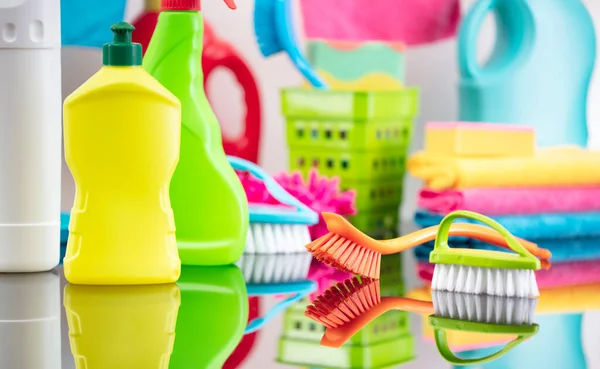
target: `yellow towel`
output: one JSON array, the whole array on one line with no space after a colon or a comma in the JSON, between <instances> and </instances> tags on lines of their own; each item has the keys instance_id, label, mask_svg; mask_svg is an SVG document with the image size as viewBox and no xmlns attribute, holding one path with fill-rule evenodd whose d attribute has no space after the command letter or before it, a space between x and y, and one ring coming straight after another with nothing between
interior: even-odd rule
<instances>
[{"instance_id":1,"label":"yellow towel","mask_svg":"<svg viewBox=\"0 0 600 369\"><path fill-rule=\"evenodd\" d=\"M467 158L443 157L420 152L411 156L407 162L407 169L412 175L425 181L426 187L437 190L484 187L526 187L559 186L577 186L600 185L600 152L586 150L575 147L558 147L549 149L538 150L535 156L528 158Z\"/></svg>"},{"instance_id":2,"label":"yellow towel","mask_svg":"<svg viewBox=\"0 0 600 369\"><path fill-rule=\"evenodd\" d=\"M536 314L558 314L581 313L589 311L596 311L600 310L600 284L585 285L541 290L541 292L536 311ZM516 337L513 335L494 335L481 333L454 331L447 331L449 346L456 350L464 350L479 347L485 347L504 343L510 341ZM415 289L408 292L407 297L420 300L428 301L432 300L430 288L425 287L423 288ZM428 341L433 341L433 330L429 324L426 316L423 314L422 325L422 337Z\"/></svg>"}]
</instances>

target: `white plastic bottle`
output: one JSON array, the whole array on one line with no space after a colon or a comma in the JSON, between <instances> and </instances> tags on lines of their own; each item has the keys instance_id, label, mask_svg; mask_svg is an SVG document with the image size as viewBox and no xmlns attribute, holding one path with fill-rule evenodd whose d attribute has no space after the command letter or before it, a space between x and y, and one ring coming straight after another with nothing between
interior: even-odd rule
<instances>
[{"instance_id":1,"label":"white plastic bottle","mask_svg":"<svg viewBox=\"0 0 600 369\"><path fill-rule=\"evenodd\" d=\"M0 272L23 272L46 271L58 265L60 246L61 143L61 74L60 51L61 44L60 23L60 0L0 0Z\"/></svg>"}]
</instances>

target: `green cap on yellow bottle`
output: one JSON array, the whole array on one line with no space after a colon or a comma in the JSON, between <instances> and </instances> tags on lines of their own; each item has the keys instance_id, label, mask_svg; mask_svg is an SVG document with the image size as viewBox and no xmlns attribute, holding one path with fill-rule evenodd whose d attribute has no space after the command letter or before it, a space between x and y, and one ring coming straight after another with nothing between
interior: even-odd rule
<instances>
[{"instance_id":1,"label":"green cap on yellow bottle","mask_svg":"<svg viewBox=\"0 0 600 369\"><path fill-rule=\"evenodd\" d=\"M134 26L126 22L119 22L110 27L114 35L114 39L112 43L108 43L103 46L103 65L108 66L142 66L142 49L141 44L132 42L132 33L135 29Z\"/></svg>"}]
</instances>

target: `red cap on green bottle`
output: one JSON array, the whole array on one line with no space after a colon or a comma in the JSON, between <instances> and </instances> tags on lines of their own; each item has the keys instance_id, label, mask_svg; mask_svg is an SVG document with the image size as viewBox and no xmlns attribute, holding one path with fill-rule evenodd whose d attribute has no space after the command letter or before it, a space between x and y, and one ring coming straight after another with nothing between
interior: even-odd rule
<instances>
[{"instance_id":1,"label":"red cap on green bottle","mask_svg":"<svg viewBox=\"0 0 600 369\"><path fill-rule=\"evenodd\" d=\"M162 0L162 11L200 11L201 7L201 0ZM224 0L227 5L232 9L236 9L236 5L234 0Z\"/></svg>"}]
</instances>

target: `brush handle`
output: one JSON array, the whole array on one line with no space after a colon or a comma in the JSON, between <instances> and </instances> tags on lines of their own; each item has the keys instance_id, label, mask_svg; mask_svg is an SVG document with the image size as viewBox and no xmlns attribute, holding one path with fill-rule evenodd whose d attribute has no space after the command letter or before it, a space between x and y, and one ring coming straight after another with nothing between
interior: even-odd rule
<instances>
[{"instance_id":1,"label":"brush handle","mask_svg":"<svg viewBox=\"0 0 600 369\"><path fill-rule=\"evenodd\" d=\"M434 249L443 248L449 249L448 239L450 228L454 220L461 218L473 219L482 223L490 227L502 235L510 249L514 251L524 258L538 261L537 258L518 242L516 238L505 228L497 222L492 219L481 214L469 211L460 210L450 213L440 222L438 232L435 240Z\"/></svg>"},{"instance_id":2,"label":"brush handle","mask_svg":"<svg viewBox=\"0 0 600 369\"><path fill-rule=\"evenodd\" d=\"M293 63L313 87L320 89L328 89L327 85L321 77L317 73L313 67L306 59L299 48L300 44L296 36L294 22L293 24L292 0L275 0L275 14L274 19L277 36L279 41Z\"/></svg>"},{"instance_id":3,"label":"brush handle","mask_svg":"<svg viewBox=\"0 0 600 369\"><path fill-rule=\"evenodd\" d=\"M295 303L305 298L317 289L317 284L313 281L309 281L311 282L299 284L302 289L295 292L295 294L280 302L270 309L263 317L259 317L249 322L245 330L245 334L249 334L257 331L279 314ZM288 292L293 289L298 289L298 284L280 284L282 285L274 285L264 286L265 288L264 293L257 293L256 295L283 293ZM248 294L251 295L255 295L249 289Z\"/></svg>"},{"instance_id":4,"label":"brush handle","mask_svg":"<svg viewBox=\"0 0 600 369\"><path fill-rule=\"evenodd\" d=\"M437 348L442 357L451 364L463 366L468 365L480 365L497 359L506 354L527 339L534 334L528 334L520 335L515 339L507 344L500 351L485 357L474 359L467 359L456 356L449 347L447 339L446 329L442 328L434 328L434 335Z\"/></svg>"},{"instance_id":5,"label":"brush handle","mask_svg":"<svg viewBox=\"0 0 600 369\"><path fill-rule=\"evenodd\" d=\"M295 207L299 211L308 214L314 214L314 223L318 223L318 216L314 211L290 194L280 185L265 171L257 165L251 162L238 157L230 156L226 156L230 164L235 170L246 171L262 181L272 196L281 203Z\"/></svg>"}]
</instances>

